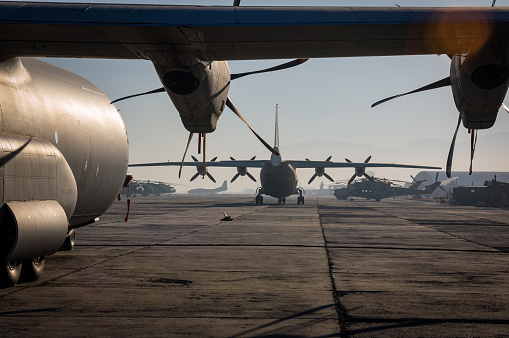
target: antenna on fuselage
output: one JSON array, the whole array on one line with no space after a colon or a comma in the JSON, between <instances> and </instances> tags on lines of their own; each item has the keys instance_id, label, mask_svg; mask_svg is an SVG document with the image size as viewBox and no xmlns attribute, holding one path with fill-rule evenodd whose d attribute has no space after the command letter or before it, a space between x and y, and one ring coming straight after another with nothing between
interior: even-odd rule
<instances>
[{"instance_id":1,"label":"antenna on fuselage","mask_svg":"<svg viewBox=\"0 0 509 338\"><path fill-rule=\"evenodd\" d=\"M275 149L279 149L279 135L278 118L278 104L276 104L275 125L275 136L274 147Z\"/></svg>"}]
</instances>

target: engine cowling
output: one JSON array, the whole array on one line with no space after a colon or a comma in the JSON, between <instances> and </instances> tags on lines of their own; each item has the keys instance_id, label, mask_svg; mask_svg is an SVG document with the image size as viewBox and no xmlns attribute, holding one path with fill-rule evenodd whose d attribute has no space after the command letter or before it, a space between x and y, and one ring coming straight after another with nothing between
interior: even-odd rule
<instances>
[{"instance_id":1,"label":"engine cowling","mask_svg":"<svg viewBox=\"0 0 509 338\"><path fill-rule=\"evenodd\" d=\"M1 155L0 176L4 177L0 197L0 248L2 256L10 260L22 259L43 256L56 252L61 246L67 234L69 221L75 209L77 201L77 185L73 174L63 155L53 144L41 138L12 134L0 133Z\"/></svg>"},{"instance_id":2,"label":"engine cowling","mask_svg":"<svg viewBox=\"0 0 509 338\"><path fill-rule=\"evenodd\" d=\"M196 60L196 63L190 66L180 67L155 65L155 68L168 94L179 113L183 124L188 131L198 133L209 133L215 130L217 121L219 117L225 109L230 83L230 72L226 61L202 62Z\"/></svg>"},{"instance_id":3,"label":"engine cowling","mask_svg":"<svg viewBox=\"0 0 509 338\"><path fill-rule=\"evenodd\" d=\"M499 109L502 104L507 92L509 84L509 72L507 64L503 61L482 53L477 53L466 56L456 55L452 57L450 73L450 78L453 95L456 106L461 115L464 127L468 129L487 129L494 125Z\"/></svg>"}]
</instances>

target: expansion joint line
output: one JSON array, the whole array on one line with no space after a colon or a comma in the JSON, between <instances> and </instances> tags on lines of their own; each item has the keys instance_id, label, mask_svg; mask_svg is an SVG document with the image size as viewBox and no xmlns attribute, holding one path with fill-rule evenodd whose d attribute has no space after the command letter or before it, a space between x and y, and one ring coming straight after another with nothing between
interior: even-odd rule
<instances>
[{"instance_id":1,"label":"expansion joint line","mask_svg":"<svg viewBox=\"0 0 509 338\"><path fill-rule=\"evenodd\" d=\"M338 321L340 328L340 337L348 337L347 325L347 321L348 315L345 307L340 303L340 297L345 294L340 292L337 289L335 281L333 274L333 263L331 258L330 251L326 237L325 231L322 223L322 219L319 210L318 198L316 204L319 221L324 243L324 247L326 252L327 259L328 269L332 290L332 294L335 305L335 307L338 317Z\"/></svg>"}]
</instances>

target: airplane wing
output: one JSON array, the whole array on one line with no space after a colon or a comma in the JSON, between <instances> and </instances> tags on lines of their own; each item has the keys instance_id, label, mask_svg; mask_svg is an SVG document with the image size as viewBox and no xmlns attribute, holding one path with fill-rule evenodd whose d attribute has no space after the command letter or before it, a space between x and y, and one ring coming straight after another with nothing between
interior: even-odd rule
<instances>
[{"instance_id":1,"label":"airplane wing","mask_svg":"<svg viewBox=\"0 0 509 338\"><path fill-rule=\"evenodd\" d=\"M363 163L343 162L321 161L302 161L288 160L284 162L290 163L292 167L297 168L353 168L351 167L357 168L380 167L406 168L429 169L436 169L440 171L441 167L428 166L414 165L405 164L385 163Z\"/></svg>"},{"instance_id":2,"label":"airplane wing","mask_svg":"<svg viewBox=\"0 0 509 338\"><path fill-rule=\"evenodd\" d=\"M509 37L509 7L468 8L334 7L243 7L104 4L40 3L14 1L0 2L0 60L14 56L83 57L96 58L145 59L156 60L172 53L187 53L204 60L224 60L366 56L435 54L455 54L471 52L488 41L492 43L505 43Z\"/></svg>"},{"instance_id":3,"label":"airplane wing","mask_svg":"<svg viewBox=\"0 0 509 338\"><path fill-rule=\"evenodd\" d=\"M228 160L226 161L211 161L205 162L205 167L235 167L258 168L262 168L264 164L268 160L240 160L232 161ZM182 162L155 162L152 163L129 164L129 167L150 167L173 166L180 166ZM182 166L193 166L195 167L203 165L203 162L199 161L197 162L184 162Z\"/></svg>"},{"instance_id":4,"label":"airplane wing","mask_svg":"<svg viewBox=\"0 0 509 338\"><path fill-rule=\"evenodd\" d=\"M441 167L428 166L386 163L353 163L343 162L321 161L301 161L289 160L284 162L290 163L291 166L295 168L333 168L382 167L406 168L429 169L440 170ZM233 167L260 168L269 160L234 160L236 161L227 160L225 161L211 161L205 162L206 167ZM155 162L151 163L129 164L129 167L149 167L172 166L180 166L182 162ZM204 163L199 161L197 162L184 162L182 166L200 166Z\"/></svg>"}]
</instances>

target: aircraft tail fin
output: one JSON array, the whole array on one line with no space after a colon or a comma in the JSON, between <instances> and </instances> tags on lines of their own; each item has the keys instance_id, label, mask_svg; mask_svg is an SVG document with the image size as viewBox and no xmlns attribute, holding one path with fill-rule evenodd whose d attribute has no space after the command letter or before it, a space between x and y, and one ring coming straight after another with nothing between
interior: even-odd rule
<instances>
[{"instance_id":1,"label":"aircraft tail fin","mask_svg":"<svg viewBox=\"0 0 509 338\"><path fill-rule=\"evenodd\" d=\"M278 123L279 125L278 118L278 104L276 104L275 125L275 135L274 148L278 150L279 150L279 128Z\"/></svg>"},{"instance_id":2,"label":"aircraft tail fin","mask_svg":"<svg viewBox=\"0 0 509 338\"><path fill-rule=\"evenodd\" d=\"M425 187L423 194L430 194L432 193L440 186L441 182L437 181L435 181L435 182Z\"/></svg>"},{"instance_id":3,"label":"aircraft tail fin","mask_svg":"<svg viewBox=\"0 0 509 338\"><path fill-rule=\"evenodd\" d=\"M408 188L411 189L415 189L419 188L419 187L422 183L426 181L427 180L418 180L420 181L416 181Z\"/></svg>"},{"instance_id":4,"label":"aircraft tail fin","mask_svg":"<svg viewBox=\"0 0 509 338\"><path fill-rule=\"evenodd\" d=\"M227 181L225 180L222 185L221 188L226 190L227 188Z\"/></svg>"}]
</instances>

